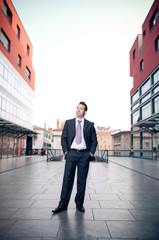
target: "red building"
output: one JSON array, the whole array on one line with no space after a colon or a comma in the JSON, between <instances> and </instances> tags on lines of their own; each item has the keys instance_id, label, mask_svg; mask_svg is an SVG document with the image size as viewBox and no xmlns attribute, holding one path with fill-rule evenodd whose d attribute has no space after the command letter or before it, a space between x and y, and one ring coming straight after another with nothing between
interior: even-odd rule
<instances>
[{"instance_id":1,"label":"red building","mask_svg":"<svg viewBox=\"0 0 159 240\"><path fill-rule=\"evenodd\" d=\"M150 158L152 154L152 149L159 149L159 140L158 136L159 124L159 0L155 0L142 26L142 34L138 35L130 51L130 76L133 77L133 86L130 92L131 98L131 148L135 151L136 149L136 156L142 157L146 157Z\"/></svg>"},{"instance_id":2,"label":"red building","mask_svg":"<svg viewBox=\"0 0 159 240\"><path fill-rule=\"evenodd\" d=\"M32 58L33 56L33 47L27 34L11 1L12 0L0 0L0 144L0 158L3 157L13 156L21 153L22 141L24 146L26 147L26 152L31 152L32 146L32 140L31 136L34 132L33 131L33 107L34 101L35 79L35 72L33 68Z\"/></svg>"}]
</instances>

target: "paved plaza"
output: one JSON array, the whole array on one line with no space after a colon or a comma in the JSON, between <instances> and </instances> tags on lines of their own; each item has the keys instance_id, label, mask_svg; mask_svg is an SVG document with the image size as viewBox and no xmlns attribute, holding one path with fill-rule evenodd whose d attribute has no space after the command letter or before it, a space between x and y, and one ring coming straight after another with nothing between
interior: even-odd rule
<instances>
[{"instance_id":1,"label":"paved plaza","mask_svg":"<svg viewBox=\"0 0 159 240\"><path fill-rule=\"evenodd\" d=\"M82 213L77 210L74 202L74 198L76 191L76 184L75 184L68 210L57 214L52 214L51 210L57 207L60 195L64 166L64 161L46 161L46 156L28 156L26 157L12 158L0 160L0 240L106 240L110 239L115 240L119 239L132 240L148 240L159 239L159 162L155 161L129 158L110 158L109 163L101 162L91 162L88 179L84 206L87 212Z\"/></svg>"}]
</instances>

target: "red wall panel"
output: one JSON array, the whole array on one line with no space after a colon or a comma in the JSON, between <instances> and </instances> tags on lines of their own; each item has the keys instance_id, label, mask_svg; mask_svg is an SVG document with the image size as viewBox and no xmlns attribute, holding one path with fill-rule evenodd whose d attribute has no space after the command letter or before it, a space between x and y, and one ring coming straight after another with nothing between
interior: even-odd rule
<instances>
[{"instance_id":1,"label":"red wall panel","mask_svg":"<svg viewBox=\"0 0 159 240\"><path fill-rule=\"evenodd\" d=\"M11 43L10 46L10 51L8 52L0 42L0 49L10 62L16 69L23 78L32 89L35 90L35 72L32 66L33 47L22 24L14 7L11 1L10 0L6 0L6 2L12 13L12 22L10 23L3 12L3 0L0 0L0 30L3 29L5 33L8 37ZM28 67L31 73L31 79L29 80L25 75L26 66ZM20 68L18 65L18 55L20 55L22 60L22 63ZM19 26L20 30L20 38L19 40L16 33L17 31L17 25ZM27 54L27 45L30 47L29 56Z\"/></svg>"},{"instance_id":2,"label":"red wall panel","mask_svg":"<svg viewBox=\"0 0 159 240\"><path fill-rule=\"evenodd\" d=\"M159 35L159 16L156 23L152 29L150 31L150 20L152 17L156 9L158 8L158 14L159 12L159 0L155 0L143 24L142 29L142 52L140 56L139 53L139 47L138 42L139 36L138 36L133 45L130 51L130 76L133 76L133 87L130 92L131 96L136 90L146 79L155 69L159 64L159 51L155 52L155 41L156 39ZM140 71L140 63L143 58L144 66L144 67L143 71ZM135 48L136 50L136 58L137 59L133 60L133 52ZM144 34L145 31L145 36Z\"/></svg>"}]
</instances>

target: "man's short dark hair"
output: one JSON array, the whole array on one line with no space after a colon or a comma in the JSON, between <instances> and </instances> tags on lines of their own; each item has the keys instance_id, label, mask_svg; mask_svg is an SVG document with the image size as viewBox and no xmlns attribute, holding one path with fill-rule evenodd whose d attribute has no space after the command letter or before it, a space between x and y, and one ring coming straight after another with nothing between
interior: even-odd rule
<instances>
[{"instance_id":1,"label":"man's short dark hair","mask_svg":"<svg viewBox=\"0 0 159 240\"><path fill-rule=\"evenodd\" d=\"M86 103L81 101L79 104L81 104L85 106L85 111L89 110L88 109L87 104Z\"/></svg>"}]
</instances>

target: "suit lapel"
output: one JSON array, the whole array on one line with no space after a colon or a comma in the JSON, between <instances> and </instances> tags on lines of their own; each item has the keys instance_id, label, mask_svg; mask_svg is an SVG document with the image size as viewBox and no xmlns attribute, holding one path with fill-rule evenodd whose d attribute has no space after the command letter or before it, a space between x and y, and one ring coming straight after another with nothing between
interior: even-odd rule
<instances>
[{"instance_id":1,"label":"suit lapel","mask_svg":"<svg viewBox=\"0 0 159 240\"><path fill-rule=\"evenodd\" d=\"M84 126L83 131L84 137L86 140L86 131L88 126L88 122L85 118L84 121Z\"/></svg>"},{"instance_id":2,"label":"suit lapel","mask_svg":"<svg viewBox=\"0 0 159 240\"><path fill-rule=\"evenodd\" d=\"M73 119L72 120L71 125L71 129L72 133L71 134L74 139L75 136L75 130L76 132L75 127L75 122L76 118L75 118Z\"/></svg>"},{"instance_id":3,"label":"suit lapel","mask_svg":"<svg viewBox=\"0 0 159 240\"><path fill-rule=\"evenodd\" d=\"M75 128L76 124L76 118L74 118L73 121L73 132L74 134L73 135L75 136L75 132L76 132Z\"/></svg>"}]
</instances>

